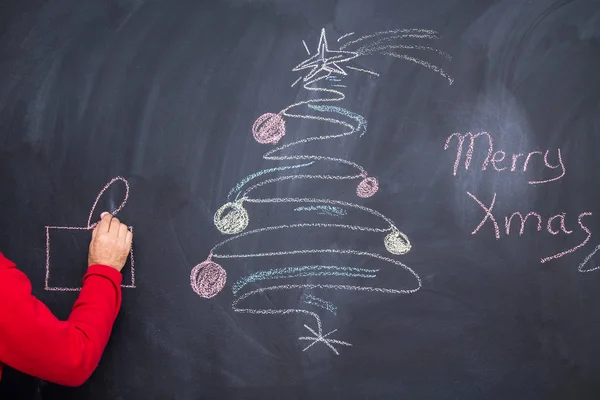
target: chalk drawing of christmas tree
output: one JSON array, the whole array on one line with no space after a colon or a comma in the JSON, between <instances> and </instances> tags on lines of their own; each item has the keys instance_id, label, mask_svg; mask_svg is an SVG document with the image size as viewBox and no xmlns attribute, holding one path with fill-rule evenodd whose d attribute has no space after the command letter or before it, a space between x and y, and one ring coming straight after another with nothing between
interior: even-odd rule
<instances>
[{"instance_id":1,"label":"chalk drawing of christmas tree","mask_svg":"<svg viewBox=\"0 0 600 400\"><path fill-rule=\"evenodd\" d=\"M362 166L350 160L321 154L299 154L295 149L304 150L307 145L355 137L359 141L367 130L367 120L359 114L343 108L340 104L346 97L344 80L351 74L366 74L376 79L379 73L352 64L359 58L374 55L390 56L420 65L440 75L452 84L453 80L443 69L414 55L424 52L450 59L448 54L421 43L437 39L438 32L424 29L400 29L373 33L358 37L352 32L337 38L335 51L331 48L324 28L314 51L301 41L309 56L291 70L301 74L291 87L301 84L310 99L292 104L275 113L266 113L258 117L251 128L255 141L271 148L262 157L274 166L255 172L243 179L230 190L227 200L214 214L214 224L226 238L213 247L206 260L194 267L190 276L192 290L201 297L209 299L217 295L225 286L227 279L227 260L240 259L266 267L247 274L230 285L234 298L232 307L235 312L254 315L258 318L277 316L303 318L305 329L298 338L305 352L319 342L336 354L344 347L353 344L333 338L337 329L325 332L323 314L336 315L338 306L323 296L334 291L369 292L375 295L403 295L417 292L421 287L421 280L417 273L397 259L411 250L409 238L394 221L376 210L361 205L360 201L375 195L379 192L379 181ZM236 253L227 252L227 245L244 237L276 232L287 233L295 231L312 232L322 229L336 229L356 232L366 235L381 235L381 253L350 248L343 249L326 246L305 248L298 240L294 248ZM256 189L290 180L305 181L316 180L357 185L352 199L301 197L255 197ZM409 281L402 287L386 287L382 285L364 283L376 281L379 270L332 263L305 265L300 258L310 255L343 256L365 258L408 273ZM298 222L293 224L265 225L265 221L253 221L245 206L259 204L275 207L292 205L301 217L302 212L319 214L324 222ZM286 122L292 119L330 124L337 132L294 139L294 133L286 131ZM302 296L295 306L258 306L257 298L272 293L283 293L301 290ZM368 225L343 223L348 212L362 213L375 223ZM296 265L267 264L264 260L290 255L299 261ZM333 166L342 167L351 172L344 174L332 173Z\"/></svg>"}]
</instances>

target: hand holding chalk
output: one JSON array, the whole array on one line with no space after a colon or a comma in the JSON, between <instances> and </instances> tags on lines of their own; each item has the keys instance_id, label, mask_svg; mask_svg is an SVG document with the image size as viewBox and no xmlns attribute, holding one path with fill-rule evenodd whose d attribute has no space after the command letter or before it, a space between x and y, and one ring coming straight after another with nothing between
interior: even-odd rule
<instances>
[{"instance_id":1,"label":"hand holding chalk","mask_svg":"<svg viewBox=\"0 0 600 400\"><path fill-rule=\"evenodd\" d=\"M90 245L88 259L88 266L97 264L109 266L120 272L124 266L131 249L132 241L132 233L125 224L122 224L118 219L107 212L102 212L100 221L95 227L92 232L92 239Z\"/></svg>"}]
</instances>

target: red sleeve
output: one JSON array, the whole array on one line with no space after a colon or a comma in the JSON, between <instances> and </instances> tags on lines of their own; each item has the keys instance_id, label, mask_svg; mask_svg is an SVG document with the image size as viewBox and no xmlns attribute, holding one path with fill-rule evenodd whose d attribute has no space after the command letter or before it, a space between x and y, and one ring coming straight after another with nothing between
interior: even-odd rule
<instances>
[{"instance_id":1,"label":"red sleeve","mask_svg":"<svg viewBox=\"0 0 600 400\"><path fill-rule=\"evenodd\" d=\"M98 265L90 266L83 280L82 289L67 321L59 321L48 308L31 294L31 284L27 277L0 253L0 362L20 371L48 381L67 386L79 386L88 379L97 366L107 343L121 303L121 273L111 267Z\"/></svg>"}]
</instances>

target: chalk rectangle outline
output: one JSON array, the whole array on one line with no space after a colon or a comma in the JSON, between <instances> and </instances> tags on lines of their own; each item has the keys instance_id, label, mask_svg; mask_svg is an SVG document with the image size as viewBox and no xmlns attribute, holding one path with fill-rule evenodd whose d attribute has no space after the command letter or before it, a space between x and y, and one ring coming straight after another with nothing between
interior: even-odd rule
<instances>
[{"instance_id":1,"label":"chalk rectangle outline","mask_svg":"<svg viewBox=\"0 0 600 400\"><path fill-rule=\"evenodd\" d=\"M44 290L49 291L75 292L81 290L81 287L64 287L50 286L49 281L51 272L50 265L50 229L63 230L80 230L89 231L93 230L93 227L76 227L46 226L46 266L45 285ZM135 280L135 272L133 246L132 247L129 254L131 261L131 284L127 285L123 284L120 287L125 288L136 289ZM133 226L128 226L129 230L133 233Z\"/></svg>"}]
</instances>

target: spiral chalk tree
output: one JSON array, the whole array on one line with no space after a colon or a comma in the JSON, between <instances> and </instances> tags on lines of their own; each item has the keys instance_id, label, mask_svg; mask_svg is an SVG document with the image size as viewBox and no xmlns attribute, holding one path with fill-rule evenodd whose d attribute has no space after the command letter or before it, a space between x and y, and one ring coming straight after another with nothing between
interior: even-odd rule
<instances>
[{"instance_id":1,"label":"spiral chalk tree","mask_svg":"<svg viewBox=\"0 0 600 400\"><path fill-rule=\"evenodd\" d=\"M309 321L304 326L308 333L298 338L304 344L303 351L321 342L337 355L341 346L351 346L349 342L333 339L331 335L338 329L324 333L322 317L323 313L337 314L337 305L320 297L330 291L354 291L381 294L407 294L416 292L421 286L420 277L409 267L391 256L405 255L412 248L409 239L390 218L375 210L351 201L328 198L297 197L289 198L284 197L262 198L253 196L257 188L290 180L330 180L356 182L356 195L359 200L374 196L379 190L379 181L362 166L352 161L320 154L297 154L293 150L303 150L308 143L333 141L352 136L359 138L367 132L367 122L364 117L338 105L345 99L343 79L349 75L347 70L379 77L377 72L346 64L361 57L376 54L394 57L418 64L439 74L452 84L452 79L443 69L412 54L424 51L450 59L448 54L419 42L438 39L437 32L424 29L401 29L369 34L354 39L354 33L343 35L337 41L342 43L337 50L330 50L324 28L315 51L312 55L307 45L303 42L309 57L292 69L296 72L307 71L293 83L292 87L302 81L303 89L312 94L311 99L292 104L275 113L269 112L258 117L252 127L252 135L257 142L269 146L275 146L264 154L263 159L278 165L251 174L243 179L229 191L227 201L214 214L214 224L222 234L230 236L212 247L206 260L194 267L190 277L192 290L200 296L208 299L217 295L226 286L227 272L222 260L274 258L282 256L293 256L299 259L307 255L342 255L368 258L408 272L410 281L405 288L384 287L362 283L377 277L378 269L353 267L342 265L286 265L263 269L247 274L232 284L234 299L232 306L235 312L260 315L305 315ZM389 255L382 255L376 252L322 247L318 248L290 248L273 251L228 254L226 245L245 236L263 234L267 232L308 230L337 229L376 234L381 234L381 243ZM295 211L313 212L334 219L343 219L349 211L363 213L375 222L370 226L325 222L301 222L294 224L263 226L251 219L245 205L252 204L295 205ZM288 119L300 119L331 124L334 133L310 136L296 141L286 127ZM293 290L302 291L301 304L295 307L258 307L256 299L270 292L280 293ZM320 174L310 173L316 166L324 171L332 170L334 165L351 171L345 174L324 173ZM332 278L342 280L338 283L331 283Z\"/></svg>"}]
</instances>

